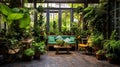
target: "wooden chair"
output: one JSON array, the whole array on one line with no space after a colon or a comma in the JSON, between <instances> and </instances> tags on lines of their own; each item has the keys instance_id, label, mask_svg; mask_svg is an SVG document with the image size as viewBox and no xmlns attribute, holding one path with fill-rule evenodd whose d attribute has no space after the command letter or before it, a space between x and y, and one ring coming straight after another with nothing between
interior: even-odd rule
<instances>
[{"instance_id":1,"label":"wooden chair","mask_svg":"<svg viewBox=\"0 0 120 67\"><path fill-rule=\"evenodd\" d=\"M86 52L88 47L89 47L88 42L88 38L81 38L81 42L82 41L79 45L78 43L78 52L80 48L84 49Z\"/></svg>"}]
</instances>

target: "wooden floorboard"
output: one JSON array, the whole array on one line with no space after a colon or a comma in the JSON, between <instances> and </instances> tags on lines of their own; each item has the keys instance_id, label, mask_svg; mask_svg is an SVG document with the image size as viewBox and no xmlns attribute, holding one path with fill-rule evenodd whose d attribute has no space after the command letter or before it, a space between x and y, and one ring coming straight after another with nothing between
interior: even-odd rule
<instances>
[{"instance_id":1,"label":"wooden floorboard","mask_svg":"<svg viewBox=\"0 0 120 67\"><path fill-rule=\"evenodd\" d=\"M40 60L34 60L29 62L25 62L21 61L22 62L16 62L8 64L0 65L0 67L120 67L119 65L109 64L106 60L102 60L101 62L101 60L97 60L93 55L88 55L84 54L81 52L75 52L69 51L72 53L68 54L64 54L66 53L60 54L56 54L55 51L49 51L49 52L43 55L42 55Z\"/></svg>"}]
</instances>

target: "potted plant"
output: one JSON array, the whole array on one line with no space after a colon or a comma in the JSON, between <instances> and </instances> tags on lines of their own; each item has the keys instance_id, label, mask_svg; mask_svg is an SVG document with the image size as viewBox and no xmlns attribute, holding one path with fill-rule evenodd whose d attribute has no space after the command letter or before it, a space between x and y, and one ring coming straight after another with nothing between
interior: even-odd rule
<instances>
[{"instance_id":1,"label":"potted plant","mask_svg":"<svg viewBox=\"0 0 120 67\"><path fill-rule=\"evenodd\" d=\"M120 56L119 53L120 52L119 49L120 49L118 45L120 44L118 42L120 41L112 40L107 40L104 44L104 48L106 51L106 57L109 63L117 63L119 61L119 57L117 56Z\"/></svg>"},{"instance_id":2,"label":"potted plant","mask_svg":"<svg viewBox=\"0 0 120 67\"><path fill-rule=\"evenodd\" d=\"M99 51L97 50L102 49L102 44L101 43L103 39L103 35L99 33L100 34L91 34L90 38L92 42L92 44L90 45L93 49L96 54L96 51Z\"/></svg>"},{"instance_id":3,"label":"potted plant","mask_svg":"<svg viewBox=\"0 0 120 67\"><path fill-rule=\"evenodd\" d=\"M99 60L101 60L105 59L105 51L103 50L98 50L96 53L96 58Z\"/></svg>"},{"instance_id":4,"label":"potted plant","mask_svg":"<svg viewBox=\"0 0 120 67\"><path fill-rule=\"evenodd\" d=\"M36 59L40 59L40 55L44 53L45 51L45 43L43 42L37 42L39 43L35 42L34 41L33 46L35 53L34 58Z\"/></svg>"},{"instance_id":5,"label":"potted plant","mask_svg":"<svg viewBox=\"0 0 120 67\"><path fill-rule=\"evenodd\" d=\"M31 48L27 48L29 49L24 50L22 57L23 60L26 61L31 61L35 53L33 49Z\"/></svg>"},{"instance_id":6,"label":"potted plant","mask_svg":"<svg viewBox=\"0 0 120 67\"><path fill-rule=\"evenodd\" d=\"M56 41L57 45L64 46L64 40L62 39L57 39Z\"/></svg>"},{"instance_id":7,"label":"potted plant","mask_svg":"<svg viewBox=\"0 0 120 67\"><path fill-rule=\"evenodd\" d=\"M119 41L115 40L116 35L117 35L115 30L114 30L111 35L109 40L106 40L104 44L103 49L106 50L106 56L110 64L111 63L116 63L117 60L117 62L120 61L120 57L119 59L120 53L120 41L118 40Z\"/></svg>"}]
</instances>

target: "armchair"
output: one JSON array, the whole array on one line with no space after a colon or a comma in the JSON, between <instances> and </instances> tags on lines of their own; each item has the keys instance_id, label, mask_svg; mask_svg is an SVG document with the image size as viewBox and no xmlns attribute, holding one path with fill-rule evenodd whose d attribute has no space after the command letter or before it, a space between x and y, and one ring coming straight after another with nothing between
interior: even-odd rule
<instances>
[{"instance_id":1,"label":"armchair","mask_svg":"<svg viewBox=\"0 0 120 67\"><path fill-rule=\"evenodd\" d=\"M81 42L82 41L79 45L78 43L78 52L80 48L83 48L86 52L87 50L87 49L89 46L87 41L89 40L86 38L81 38Z\"/></svg>"}]
</instances>

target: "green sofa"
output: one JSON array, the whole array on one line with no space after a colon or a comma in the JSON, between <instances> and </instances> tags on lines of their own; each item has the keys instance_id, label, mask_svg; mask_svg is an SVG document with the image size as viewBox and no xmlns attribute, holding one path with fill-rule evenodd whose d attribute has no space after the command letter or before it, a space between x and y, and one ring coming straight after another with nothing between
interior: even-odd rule
<instances>
[{"instance_id":1,"label":"green sofa","mask_svg":"<svg viewBox=\"0 0 120 67\"><path fill-rule=\"evenodd\" d=\"M64 41L67 37L70 41L69 40L68 44L75 47L75 51L77 46L76 47L76 43L75 36L71 35L49 35L48 37L47 44L47 50L49 50L49 47L52 46L56 45L57 43L56 42L56 38L59 36L61 36L63 39Z\"/></svg>"}]
</instances>

